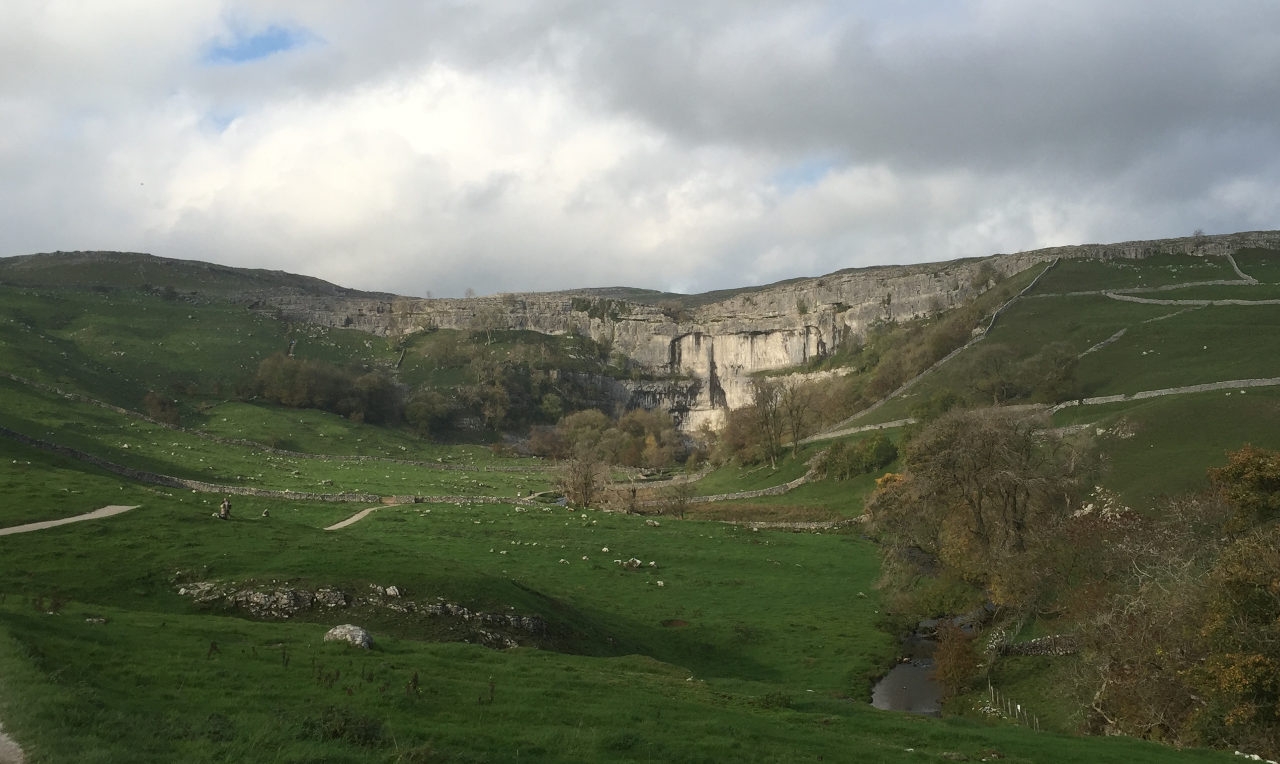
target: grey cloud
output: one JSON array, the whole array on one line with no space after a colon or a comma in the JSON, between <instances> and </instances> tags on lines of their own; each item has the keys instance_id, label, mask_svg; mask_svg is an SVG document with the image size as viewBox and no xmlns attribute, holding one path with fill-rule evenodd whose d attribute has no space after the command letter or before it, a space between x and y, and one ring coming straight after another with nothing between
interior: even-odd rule
<instances>
[{"instance_id":1,"label":"grey cloud","mask_svg":"<svg viewBox=\"0 0 1280 764\"><path fill-rule=\"evenodd\" d=\"M306 272L360 288L438 295L615 284L705 290L887 262L934 260L1058 244L1274 227L1280 181L1280 5L1262 0L1086 1L1052 5L1007 0L870 2L805 0L795 2L547 0L527 3L393 2L195 0L142 19L108 11L72 24L33 0L15 0L0 11L0 235L0 255L61 248L121 248ZM200 52L233 27L249 32L273 25L306 31L312 42L243 66L202 66ZM468 99L507 98L512 103L476 106L487 145L460 145L446 136L424 147L411 132L451 115L434 109L467 109ZM420 128L370 122L383 108L386 120L420 120ZM440 71L462 84L421 84Z\"/></svg>"}]
</instances>

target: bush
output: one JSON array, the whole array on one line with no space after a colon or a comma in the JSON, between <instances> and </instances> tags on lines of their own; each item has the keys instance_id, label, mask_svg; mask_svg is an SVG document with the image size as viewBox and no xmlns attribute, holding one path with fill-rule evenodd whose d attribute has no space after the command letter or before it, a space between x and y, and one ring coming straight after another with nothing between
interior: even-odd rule
<instances>
[{"instance_id":1,"label":"bush","mask_svg":"<svg viewBox=\"0 0 1280 764\"><path fill-rule=\"evenodd\" d=\"M898 449L883 432L878 433L853 445L839 440L831 446L823 456L819 466L819 475L836 480L846 480L884 468L894 461L898 455Z\"/></svg>"},{"instance_id":2,"label":"bush","mask_svg":"<svg viewBox=\"0 0 1280 764\"><path fill-rule=\"evenodd\" d=\"M947 697L954 697L970 689L977 674L981 661L979 653L976 648L974 635L966 632L947 620L939 627L938 642L934 652L935 669L934 677L943 684Z\"/></svg>"}]
</instances>

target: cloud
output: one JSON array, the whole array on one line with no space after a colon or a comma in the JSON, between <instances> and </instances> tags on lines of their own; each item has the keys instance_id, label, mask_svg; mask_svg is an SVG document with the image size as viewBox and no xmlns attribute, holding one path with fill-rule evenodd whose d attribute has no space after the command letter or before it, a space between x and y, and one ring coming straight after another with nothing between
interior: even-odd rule
<instances>
[{"instance_id":1,"label":"cloud","mask_svg":"<svg viewBox=\"0 0 1280 764\"><path fill-rule=\"evenodd\" d=\"M359 288L436 296L620 284L695 292L874 264L946 259L1051 245L1275 227L1280 133L1280 7L1266 1L1149 3L1086 0L1053 10L1000 0L892 3L593 2L564 0L511 4L432 3L361 6L330 0L260 3L202 0L167 5L143 0L86 6L16 0L0 9L0 255L59 249L128 249L306 273Z\"/></svg>"}]
</instances>

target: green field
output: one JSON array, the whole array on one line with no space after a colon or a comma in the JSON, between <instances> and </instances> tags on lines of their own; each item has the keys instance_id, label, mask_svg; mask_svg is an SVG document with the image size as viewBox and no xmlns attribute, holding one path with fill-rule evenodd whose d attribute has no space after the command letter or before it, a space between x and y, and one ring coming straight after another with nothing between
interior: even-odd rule
<instances>
[{"instance_id":1,"label":"green field","mask_svg":"<svg viewBox=\"0 0 1280 764\"><path fill-rule=\"evenodd\" d=\"M193 494L167 496L122 483L116 490L142 507L123 516L0 539L1 706L7 727L27 746L33 761L299 760L394 761L409 755L467 760L721 760L725 755L750 761L841 760L854 751L881 761L910 760L917 754L998 752L1011 760L1038 761L1051 749L1064 760L1164 760L1171 751L1126 741L1081 740L962 722L935 722L875 711L865 705L870 681L894 654L893 638L878 627L875 547L855 535L755 532L717 523L667 520L655 528L638 517L557 509L527 511L503 505L385 508L341 532L319 530L351 510L306 502L238 498L231 523L209 517L217 498ZM440 640L459 625L386 612L306 615L295 621L252 621L227 611L204 612L175 592L190 580L277 581L313 588L328 585L358 592L372 584L397 585L410 600L466 602L472 609L540 616L551 625L541 649L496 650ZM375 632L376 650L364 654L319 643L325 628L354 617ZM630 572L612 562L630 555L659 565ZM10 452L39 464L41 454L12 447ZM61 498L90 509L96 498ZM0 523L17 519L6 507Z\"/></svg>"},{"instance_id":2,"label":"green field","mask_svg":"<svg viewBox=\"0 0 1280 764\"><path fill-rule=\"evenodd\" d=\"M33 762L90 762L927 761L1098 762L1233 761L1230 753L1180 750L1128 739L1080 737L1069 659L1001 660L990 676L1003 691L1037 709L1043 733L979 712L980 690L953 701L948 718L934 719L871 709L871 685L899 656L898 636L879 592L880 550L859 525L792 532L719 521L839 521L859 516L881 470L845 481L814 480L786 494L690 506L683 519L484 500L554 490L554 465L479 445L442 445L401 429L374 427L320 411L287 409L235 394L266 356L294 345L300 357L388 370L401 359L405 383L455 385L472 380L470 363L508 360L621 373L591 342L502 331L457 363L465 334L441 330L396 343L354 332L293 325L231 303L136 288L162 282L146 272L130 289L89 289L106 272L74 271L79 288L0 285L0 369L40 384L0 377L0 426L122 466L219 484L283 491L475 499L384 506L346 529L323 529L375 504L235 496L231 521L212 518L223 495L149 485L0 436L0 528L81 514L112 503L139 507L118 516L0 538L0 718ZM1023 358L1056 341L1081 355L1077 374L1089 396L1280 374L1280 308L1216 306L1194 310L1064 294L1236 278L1224 259L1168 257L1129 262L1065 261L1001 317L983 344L1003 344ZM1100 480L1137 508L1163 494L1203 488L1205 470L1244 442L1280 449L1280 388L1255 388L1066 408L1054 415L1054 426L1084 425L1105 457ZM225 602L199 604L179 591L202 582L247 591L339 589L350 598L347 607L303 609L286 618L259 616ZM758 490L800 478L829 442L786 454L777 468L721 464L694 484L695 496ZM941 391L968 392L974 369L967 350L865 420L887 422ZM147 390L168 391L181 401L183 430L101 404L137 411ZM369 652L321 642L327 628L353 622L370 629L376 644ZM1243 252L1240 267L1266 283L1280 282L1280 255ZM538 620L538 630L508 627L512 615ZM369 593L391 585L402 597L376 600ZM233 283L260 286L275 277L258 274ZM469 615L431 615L446 602Z\"/></svg>"},{"instance_id":3,"label":"green field","mask_svg":"<svg viewBox=\"0 0 1280 764\"><path fill-rule=\"evenodd\" d=\"M1239 279L1224 257L1200 257L1188 255L1157 255L1136 260L1062 259L1037 285L1032 294L1061 294L1074 292L1157 287L1189 282Z\"/></svg>"}]
</instances>

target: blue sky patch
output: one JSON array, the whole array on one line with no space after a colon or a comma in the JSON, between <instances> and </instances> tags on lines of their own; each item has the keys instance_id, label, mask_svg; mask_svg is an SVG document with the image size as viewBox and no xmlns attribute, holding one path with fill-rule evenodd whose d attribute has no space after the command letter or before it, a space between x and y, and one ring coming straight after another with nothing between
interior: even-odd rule
<instances>
[{"instance_id":1,"label":"blue sky patch","mask_svg":"<svg viewBox=\"0 0 1280 764\"><path fill-rule=\"evenodd\" d=\"M790 193L802 188L815 185L837 165L836 161L827 157L815 157L783 168L774 174L771 179L774 186L786 193Z\"/></svg>"},{"instance_id":2,"label":"blue sky patch","mask_svg":"<svg viewBox=\"0 0 1280 764\"><path fill-rule=\"evenodd\" d=\"M239 64L261 59L298 47L310 39L310 35L304 31L272 25L261 31L251 34L241 30L234 30L234 36L228 41L218 41L207 48L204 57L204 61L211 64Z\"/></svg>"}]
</instances>

